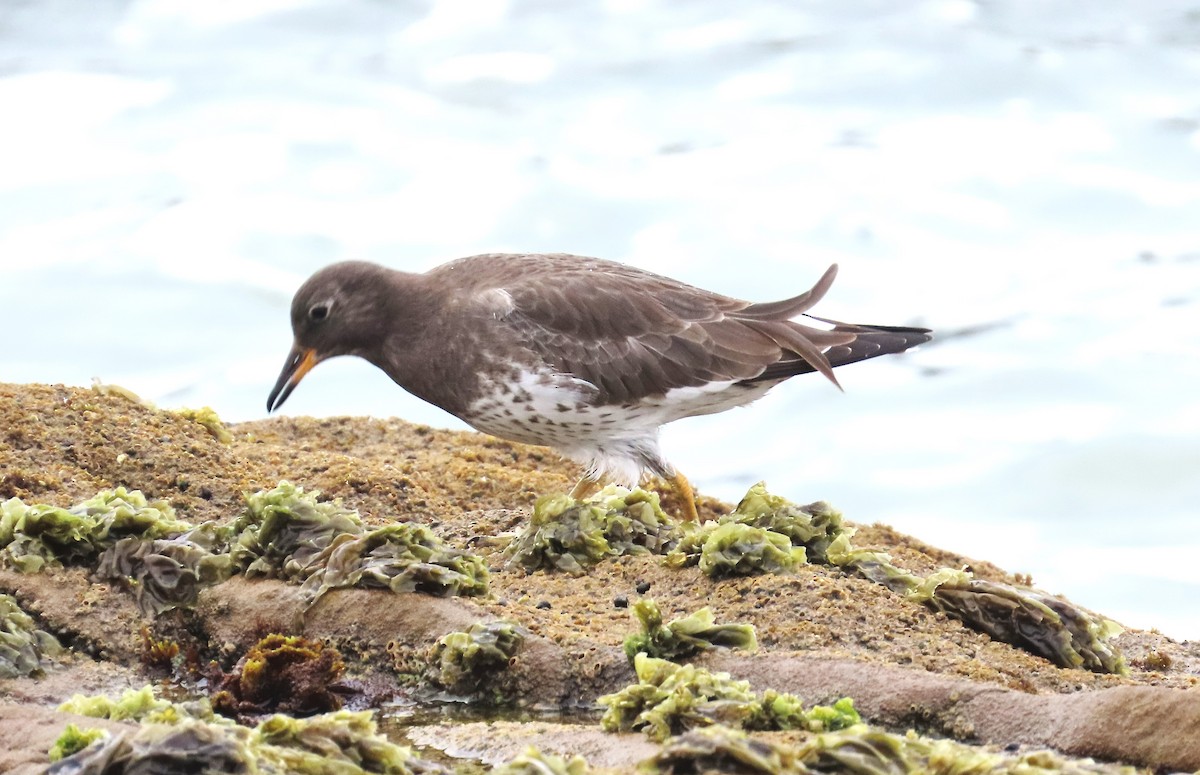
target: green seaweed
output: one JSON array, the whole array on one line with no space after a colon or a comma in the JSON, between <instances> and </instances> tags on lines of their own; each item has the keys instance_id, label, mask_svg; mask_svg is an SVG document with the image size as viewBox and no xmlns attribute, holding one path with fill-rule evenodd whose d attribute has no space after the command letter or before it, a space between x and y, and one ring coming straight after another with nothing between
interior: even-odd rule
<instances>
[{"instance_id":1,"label":"green seaweed","mask_svg":"<svg viewBox=\"0 0 1200 775\"><path fill-rule=\"evenodd\" d=\"M667 560L674 565L699 564L710 576L755 570L739 552L753 540L751 534L726 535L720 547L709 547L720 533L735 524L769 532L774 546L784 551L783 536L796 546L805 548L810 561L838 566L958 619L973 628L1064 667L1081 667L1097 672L1125 674L1129 671L1123 655L1108 641L1122 631L1119 626L1063 599L1030 588L977 579L963 570L942 569L926 579L894 565L887 553L853 547L851 540L855 528L843 524L841 514L822 502L800 507L769 493L761 482L753 486L731 514L721 518L717 526L708 523L687 535Z\"/></svg>"},{"instance_id":2,"label":"green seaweed","mask_svg":"<svg viewBox=\"0 0 1200 775\"><path fill-rule=\"evenodd\" d=\"M129 491L124 487L118 487L113 490L106 490L72 508L72 513L82 514L97 520L96 526L92 533L94 543L99 547L106 547L123 537L134 536L146 539L153 539L175 535L192 527L189 523L176 519L174 509L164 500L149 501L140 490Z\"/></svg>"},{"instance_id":3,"label":"green seaweed","mask_svg":"<svg viewBox=\"0 0 1200 775\"><path fill-rule=\"evenodd\" d=\"M807 561L824 564L828 562L827 551L830 544L844 531L842 514L823 502L800 506L768 492L764 482L758 482L750 488L734 510L721 522L734 522L764 529L787 536L792 546L805 546Z\"/></svg>"},{"instance_id":4,"label":"green seaweed","mask_svg":"<svg viewBox=\"0 0 1200 775\"><path fill-rule=\"evenodd\" d=\"M121 581L133 590L137 602L143 613L152 616L167 610L193 606L201 589L229 578L233 570L230 555L220 550L222 530L211 523L205 523L173 538L157 539L124 538L108 548L99 558L95 573L97 578Z\"/></svg>"},{"instance_id":5,"label":"green seaweed","mask_svg":"<svg viewBox=\"0 0 1200 775\"><path fill-rule=\"evenodd\" d=\"M791 695L770 691L760 697L753 692L748 682L733 679L726 673L714 673L690 664L682 665L638 654L633 661L638 682L616 693L600 697L598 702L607 708L600 722L606 731L643 731L653 740L660 741L690 729L718 724L756 729L801 729L820 732L858 722L858 716L849 700L841 700L831 708L820 707L807 711L802 710L800 700Z\"/></svg>"},{"instance_id":6,"label":"green seaweed","mask_svg":"<svg viewBox=\"0 0 1200 775\"><path fill-rule=\"evenodd\" d=\"M788 573L807 560L804 547L793 546L789 536L764 528L751 526L740 522L719 521L704 523L687 534L667 557L668 564L678 567L698 565L701 571L712 578L751 575L763 573Z\"/></svg>"},{"instance_id":7,"label":"green seaweed","mask_svg":"<svg viewBox=\"0 0 1200 775\"><path fill-rule=\"evenodd\" d=\"M201 589L229 578L233 573L282 579L303 585L313 601L330 589L351 586L388 588L396 592L414 591L442 595L481 595L487 593L488 567L480 557L450 546L422 524L402 523L367 531L358 514L283 480L277 487L246 495L246 509L228 526L207 522L197 526L176 519L174 511L165 501L148 501L142 493L121 488L100 493L70 509L26 504L16 497L0 504L0 563L28 573L63 564L79 564L96 559L96 578L120 581L133 590L140 609L149 616L194 604Z\"/></svg>"},{"instance_id":8,"label":"green seaweed","mask_svg":"<svg viewBox=\"0 0 1200 775\"><path fill-rule=\"evenodd\" d=\"M855 708L851 698L843 697L830 706L818 705L805 709L801 700L794 695L769 689L764 691L754 712L746 721L745 728L755 730L782 730L799 729L814 732L832 731L846 728L862 722L861 717Z\"/></svg>"},{"instance_id":9,"label":"green seaweed","mask_svg":"<svg viewBox=\"0 0 1200 775\"><path fill-rule=\"evenodd\" d=\"M836 772L854 775L920 775L943 773L947 775L1116 775L1132 775L1138 771L1133 767L1098 763L1090 759L1067 758L1045 750L1015 754L1003 753L990 749L971 746L949 740L928 738L910 731L902 736L863 725L856 725L844 730L815 735L796 747L796 755L803 767L802 772Z\"/></svg>"},{"instance_id":10,"label":"green seaweed","mask_svg":"<svg viewBox=\"0 0 1200 775\"><path fill-rule=\"evenodd\" d=\"M667 741L657 755L639 765L639 771L666 775L702 772L761 773L784 775L811 775L815 773L836 773L857 775L1134 775L1136 768L1062 756L1048 751L1009 753L919 735L914 732L895 734L858 723L837 731L819 732L794 745L756 739L738 730L718 725L690 731Z\"/></svg>"},{"instance_id":11,"label":"green seaweed","mask_svg":"<svg viewBox=\"0 0 1200 775\"><path fill-rule=\"evenodd\" d=\"M43 504L28 505L16 497L4 502L0 507L0 564L11 566L22 572L36 572L45 567L84 563L125 537L153 539L181 533L191 528L190 524L176 519L174 509L164 501L150 501L139 491L119 487L114 490L106 490L68 510Z\"/></svg>"},{"instance_id":12,"label":"green seaweed","mask_svg":"<svg viewBox=\"0 0 1200 775\"><path fill-rule=\"evenodd\" d=\"M108 738L109 734L106 730L99 728L81 729L73 723L68 725L49 750L48 755L49 761L53 763L72 755L86 748L96 741Z\"/></svg>"},{"instance_id":13,"label":"green seaweed","mask_svg":"<svg viewBox=\"0 0 1200 775\"><path fill-rule=\"evenodd\" d=\"M944 569L930 576L918 587L909 593L910 599L926 603L935 609L949 614L996 639L1017 646L1047 659L1062 667L1081 667L1097 672L1125 674L1128 668L1121 653L1106 641L1124 631L1119 626L1063 599L1034 590L975 578L967 571Z\"/></svg>"},{"instance_id":14,"label":"green seaweed","mask_svg":"<svg viewBox=\"0 0 1200 775\"><path fill-rule=\"evenodd\" d=\"M121 775L137 773L167 773L228 772L300 775L364 775L371 772L392 775L419 775L423 773L445 773L445 769L415 757L409 747L396 745L378 733L372 712L339 711L302 720L275 714L252 729L232 724L217 724L187 717L169 725L149 724L84 749L50 766L48 775Z\"/></svg>"},{"instance_id":15,"label":"green seaweed","mask_svg":"<svg viewBox=\"0 0 1200 775\"><path fill-rule=\"evenodd\" d=\"M491 775L586 775L590 770L585 759L579 755L571 756L568 760L556 755L543 753L534 746L529 746L525 751L506 764L494 768L490 771Z\"/></svg>"},{"instance_id":16,"label":"green seaweed","mask_svg":"<svg viewBox=\"0 0 1200 775\"><path fill-rule=\"evenodd\" d=\"M804 772L791 749L762 740L757 740L738 730L721 725L692 730L669 739L657 754L639 767L639 771L669 775L689 775L693 773L762 773L769 775L786 775Z\"/></svg>"},{"instance_id":17,"label":"green seaweed","mask_svg":"<svg viewBox=\"0 0 1200 775\"><path fill-rule=\"evenodd\" d=\"M270 490L262 490L246 495L246 507L229 528L234 537L229 548L233 566L248 577L263 576L301 582L311 575L313 562L341 534L359 536L365 531L358 513L342 508L337 502L319 502L320 491L305 492L304 488L284 480Z\"/></svg>"},{"instance_id":18,"label":"green seaweed","mask_svg":"<svg viewBox=\"0 0 1200 775\"><path fill-rule=\"evenodd\" d=\"M674 619L664 626L659 606L651 599L643 598L635 602L633 612L642 627L641 632L628 636L624 642L624 650L631 662L638 653L645 653L649 656L675 661L715 647L737 648L753 652L758 648L754 625L742 624L730 624L716 625L711 609L704 607L686 617Z\"/></svg>"},{"instance_id":19,"label":"green seaweed","mask_svg":"<svg viewBox=\"0 0 1200 775\"><path fill-rule=\"evenodd\" d=\"M808 561L823 563L828 561L827 552L832 543L850 529L843 526L842 514L823 502L799 506L768 492L764 483L760 482L750 488L734 510L715 521L691 527L667 559L669 564L678 567L698 565L703 572L713 578L764 573L785 573Z\"/></svg>"},{"instance_id":20,"label":"green seaweed","mask_svg":"<svg viewBox=\"0 0 1200 775\"><path fill-rule=\"evenodd\" d=\"M461 695L477 695L490 690L492 703L500 704L510 698L504 679L505 673L524 638L523 631L511 623L500 621L473 624L466 632L452 632L441 638L430 652L431 679L433 683L450 692Z\"/></svg>"},{"instance_id":21,"label":"green seaweed","mask_svg":"<svg viewBox=\"0 0 1200 775\"><path fill-rule=\"evenodd\" d=\"M12 498L0 505L0 559L0 563L24 573L37 572L48 565L53 566L84 560L92 556L96 550L88 539L95 521L60 508L46 505L28 506L18 498Z\"/></svg>"},{"instance_id":22,"label":"green seaweed","mask_svg":"<svg viewBox=\"0 0 1200 775\"><path fill-rule=\"evenodd\" d=\"M847 528L828 546L827 555L830 563L888 588L897 593L906 594L922 584L922 578L892 564L890 555L881 551L857 548L852 545L850 540L855 532L855 528Z\"/></svg>"},{"instance_id":23,"label":"green seaweed","mask_svg":"<svg viewBox=\"0 0 1200 775\"><path fill-rule=\"evenodd\" d=\"M616 693L599 697L598 702L608 708L600 720L604 731L644 731L652 740L661 741L692 728L720 723L740 725L754 713L756 699L748 682L732 680L727 673L715 673L690 665L680 665L640 654L635 657L635 672L639 681Z\"/></svg>"},{"instance_id":24,"label":"green seaweed","mask_svg":"<svg viewBox=\"0 0 1200 775\"><path fill-rule=\"evenodd\" d=\"M443 768L417 758L410 748L392 743L378 731L372 711L351 712L343 710L306 719L298 719L283 715L275 715L261 722L254 730L249 740L251 755L258 757L260 769L265 763L287 773L321 773L354 775L358 773L382 773L395 774L446 772Z\"/></svg>"},{"instance_id":25,"label":"green seaweed","mask_svg":"<svg viewBox=\"0 0 1200 775\"><path fill-rule=\"evenodd\" d=\"M177 409L175 413L186 419L193 421L203 426L213 438L223 444L230 444L234 438L222 422L215 410L207 406L199 409L185 408Z\"/></svg>"},{"instance_id":26,"label":"green seaweed","mask_svg":"<svg viewBox=\"0 0 1200 775\"><path fill-rule=\"evenodd\" d=\"M577 573L611 556L638 554L664 554L680 539L681 531L677 524L662 511L657 494L638 488L631 490L615 485L610 485L581 502L563 494L544 496L537 500L529 523L509 547L510 561L531 570L545 568Z\"/></svg>"},{"instance_id":27,"label":"green seaweed","mask_svg":"<svg viewBox=\"0 0 1200 775\"><path fill-rule=\"evenodd\" d=\"M783 775L811 775L815 773L837 773L855 775L1134 775L1136 768L1062 756L1045 750L1013 754L912 733L894 734L859 723L840 730L814 734L793 745L750 737L738 730L719 725L689 731L667 741L657 755L639 765L639 771L666 775L703 772L764 773Z\"/></svg>"},{"instance_id":28,"label":"green seaweed","mask_svg":"<svg viewBox=\"0 0 1200 775\"><path fill-rule=\"evenodd\" d=\"M15 598L6 594L0 594L0 678L10 678L40 673L49 661L63 652L63 648L54 636L36 627L36 621L22 609Z\"/></svg>"},{"instance_id":29,"label":"green seaweed","mask_svg":"<svg viewBox=\"0 0 1200 775\"><path fill-rule=\"evenodd\" d=\"M486 594L488 586L488 569L482 558L448 545L426 526L414 523L400 523L379 528L359 536L344 534L335 537L328 547L313 560L317 567L303 584L304 588L318 597L330 589L349 586L386 588L396 592L417 591L437 595L476 596Z\"/></svg>"},{"instance_id":30,"label":"green seaweed","mask_svg":"<svg viewBox=\"0 0 1200 775\"><path fill-rule=\"evenodd\" d=\"M264 576L301 583L314 601L330 589L352 586L389 588L396 592L417 591L441 595L486 595L488 579L486 564L479 557L450 546L423 525L405 522L367 531L357 513L342 508L339 504L319 501L319 491L308 492L286 481L269 491L261 491L247 496L247 507L230 528L235 535L230 552L233 566L249 577Z\"/></svg>"},{"instance_id":31,"label":"green seaweed","mask_svg":"<svg viewBox=\"0 0 1200 775\"><path fill-rule=\"evenodd\" d=\"M184 720L191 719L214 723L232 723L214 715L211 705L205 698L189 702L176 703L156 696L152 687L148 685L140 689L126 689L118 699L103 695L86 696L78 693L58 706L58 710L84 716L119 721L129 720L157 724L177 724Z\"/></svg>"}]
</instances>

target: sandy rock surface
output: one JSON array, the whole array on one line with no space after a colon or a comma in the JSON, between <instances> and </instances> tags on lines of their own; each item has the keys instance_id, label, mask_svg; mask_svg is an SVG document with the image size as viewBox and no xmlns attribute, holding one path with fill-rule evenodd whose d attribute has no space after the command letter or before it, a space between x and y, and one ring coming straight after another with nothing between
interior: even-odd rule
<instances>
[{"instance_id":1,"label":"sandy rock surface","mask_svg":"<svg viewBox=\"0 0 1200 775\"><path fill-rule=\"evenodd\" d=\"M1133 669L1124 677L1057 667L837 568L807 564L792 574L710 581L695 568L671 569L655 557L623 557L604 562L581 576L504 567L503 537L522 526L537 495L569 489L576 470L550 452L473 434L434 430L397 420L282 418L229 426L233 440L222 444L202 424L119 395L59 386L0 385L0 498L68 506L118 484L167 501L189 522L233 520L243 507L243 493L272 488L284 478L342 501L372 526L410 520L426 524L449 542L484 556L492 572L488 597L464 599L352 589L331 591L309 609L294 585L235 578L203 591L194 611L147 618L122 588L92 580L84 568L66 568L28 575L0 569L0 592L9 593L73 652L41 678L0 680L0 770L31 771L69 718L52 709L75 691L100 692L145 684L144 631L189 638L202 658L228 662L267 632L300 634L332 641L371 682L370 703L386 700L397 653L419 654L443 635L482 620L507 619L531 633L512 669L515 690L527 706L583 705L634 680L620 645L636 624L616 599L636 600L640 585L670 619L710 605L719 622L750 622L757 627L760 649L755 655L710 654L697 662L751 681L754 688L796 692L813 703L851 695L867 720L976 742L1053 747L1070 754L1176 770L1200 770L1200 644L1178 643L1155 632L1128 631L1116 640ZM889 551L897 565L918 573L969 564L981 579L1014 580L999 567L933 548L882 525L860 524L854 545ZM431 728L409 731L413 742L470 751L472 734L498 739L488 727L465 724L448 733ZM518 741L558 734L549 750L564 749L562 730L516 725L510 737ZM628 744L607 746L627 757L604 765L619 768L635 761L643 738L630 736ZM604 743L591 728L579 733L577 754ZM720 514L730 506L702 499L701 516Z\"/></svg>"}]
</instances>

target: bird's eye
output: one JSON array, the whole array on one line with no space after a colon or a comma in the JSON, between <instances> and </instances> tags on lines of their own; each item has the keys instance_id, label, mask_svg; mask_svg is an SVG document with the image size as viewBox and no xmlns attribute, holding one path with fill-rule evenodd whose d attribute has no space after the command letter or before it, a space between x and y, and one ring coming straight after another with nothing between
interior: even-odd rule
<instances>
[{"instance_id":1,"label":"bird's eye","mask_svg":"<svg viewBox=\"0 0 1200 775\"><path fill-rule=\"evenodd\" d=\"M328 317L330 309L330 302L322 302L312 306L309 311L309 317L312 322L320 322L324 320Z\"/></svg>"}]
</instances>

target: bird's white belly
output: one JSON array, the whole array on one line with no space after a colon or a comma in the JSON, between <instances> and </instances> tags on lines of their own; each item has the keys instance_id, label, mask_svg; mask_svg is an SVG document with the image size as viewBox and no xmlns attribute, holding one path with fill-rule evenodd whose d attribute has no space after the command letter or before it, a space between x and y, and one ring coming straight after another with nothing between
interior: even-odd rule
<instances>
[{"instance_id":1,"label":"bird's white belly","mask_svg":"<svg viewBox=\"0 0 1200 775\"><path fill-rule=\"evenodd\" d=\"M592 473L629 486L637 483L646 469L658 475L668 475L672 469L658 451L658 430L664 424L685 417L713 413L752 402L763 395L775 382L747 386L726 382L699 387L674 389L661 396L652 396L621 404L592 404L598 391L590 383L567 375L525 373L514 383L484 383L483 396L471 404L461 417L478 430L509 440L552 447L587 466Z\"/></svg>"}]
</instances>

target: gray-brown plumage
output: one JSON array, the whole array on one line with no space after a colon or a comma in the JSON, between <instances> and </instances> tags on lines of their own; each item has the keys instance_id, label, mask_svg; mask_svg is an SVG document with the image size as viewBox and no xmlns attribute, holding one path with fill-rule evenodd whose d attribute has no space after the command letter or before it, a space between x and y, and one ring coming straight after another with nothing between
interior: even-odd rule
<instances>
[{"instance_id":1,"label":"gray-brown plumage","mask_svg":"<svg viewBox=\"0 0 1200 775\"><path fill-rule=\"evenodd\" d=\"M583 485L608 478L632 485L646 471L669 478L678 476L657 449L660 425L684 417L717 412L751 402L788 377L818 370L837 385L832 368L881 355L900 352L930 339L927 329L845 324L806 315L832 285L837 266L831 266L811 290L789 299L760 305L734 299L618 263L568 255L489 254L452 261L423 274L403 273L365 262L342 262L318 271L295 293L291 313L295 344L268 402L268 410L279 408L304 375L319 361L338 355L359 355L385 371L397 384L485 432L517 441L552 446L589 466Z\"/></svg>"}]
</instances>

